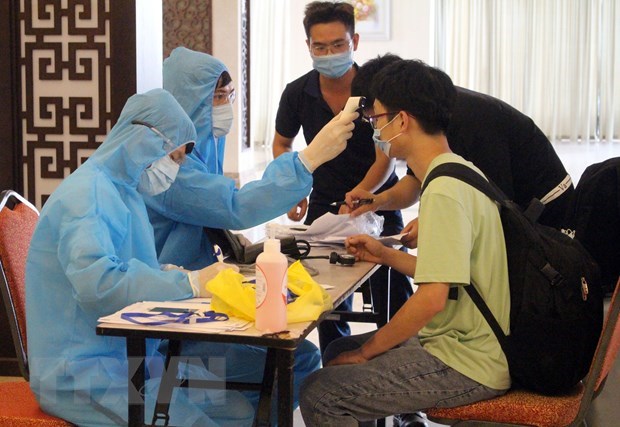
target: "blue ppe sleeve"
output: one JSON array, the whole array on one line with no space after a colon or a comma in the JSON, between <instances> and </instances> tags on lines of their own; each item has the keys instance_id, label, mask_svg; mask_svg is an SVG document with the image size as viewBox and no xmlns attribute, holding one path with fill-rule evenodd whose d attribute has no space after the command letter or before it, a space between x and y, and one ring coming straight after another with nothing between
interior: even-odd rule
<instances>
[{"instance_id":1,"label":"blue ppe sleeve","mask_svg":"<svg viewBox=\"0 0 620 427\"><path fill-rule=\"evenodd\" d=\"M249 228L273 219L287 212L309 194L313 184L312 176L298 158L298 154L294 152L281 155L269 164L260 180L249 182L240 189L236 189L234 180L223 176L207 173L205 165L190 157L180 169L176 179L169 190L155 197L144 196L147 206L161 215L180 223L207 227L239 230Z\"/></svg>"}]
</instances>

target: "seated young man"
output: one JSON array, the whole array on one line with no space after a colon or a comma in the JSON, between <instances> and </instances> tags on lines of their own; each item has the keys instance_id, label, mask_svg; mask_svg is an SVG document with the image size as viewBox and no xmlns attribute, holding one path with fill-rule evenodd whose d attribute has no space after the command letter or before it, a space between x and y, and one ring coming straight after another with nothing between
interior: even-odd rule
<instances>
[{"instance_id":1,"label":"seated young man","mask_svg":"<svg viewBox=\"0 0 620 427\"><path fill-rule=\"evenodd\" d=\"M419 289L384 327L373 333L339 339L329 346L324 356L326 367L308 376L301 391L301 411L307 426L346 426L395 414L413 412L432 407L452 407L502 395L511 385L506 358L496 338L480 312L461 287L474 282L504 331L508 333L510 303L506 254L502 228L498 208L490 199L467 184L450 177L439 177L429 184L421 198L417 257L382 245L371 237L364 235L350 237L346 242L348 251L360 259L387 265L413 278ZM481 173L473 164L451 152L445 135L456 95L454 85L446 74L419 61L399 61L381 70L373 83L374 115L369 118L378 144L390 144L389 157L404 159L421 182L434 167L447 162L462 163Z\"/></svg>"}]
</instances>

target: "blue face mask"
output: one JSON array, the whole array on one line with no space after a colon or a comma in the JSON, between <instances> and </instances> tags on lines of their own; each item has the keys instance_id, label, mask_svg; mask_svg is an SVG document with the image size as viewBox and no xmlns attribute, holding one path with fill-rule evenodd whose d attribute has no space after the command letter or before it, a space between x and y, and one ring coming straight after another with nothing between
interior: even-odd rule
<instances>
[{"instance_id":1,"label":"blue face mask","mask_svg":"<svg viewBox=\"0 0 620 427\"><path fill-rule=\"evenodd\" d=\"M223 105L214 106L212 110L213 130L213 136L217 138L224 136L229 133L232 126L233 120L233 109L231 103L227 103Z\"/></svg>"},{"instance_id":2,"label":"blue face mask","mask_svg":"<svg viewBox=\"0 0 620 427\"><path fill-rule=\"evenodd\" d=\"M156 161L144 171L140 178L140 181L138 185L138 191L141 193L154 196L168 190L176 178L180 165L178 164L167 155Z\"/></svg>"},{"instance_id":3,"label":"blue face mask","mask_svg":"<svg viewBox=\"0 0 620 427\"><path fill-rule=\"evenodd\" d=\"M311 55L313 60L313 68L326 77L335 79L341 77L352 67L353 63L352 50L337 54L318 56Z\"/></svg>"},{"instance_id":4,"label":"blue face mask","mask_svg":"<svg viewBox=\"0 0 620 427\"><path fill-rule=\"evenodd\" d=\"M390 142L381 140L380 137L380 131L379 129L375 129L373 133L373 140L376 146L389 157L389 153L391 148L391 146Z\"/></svg>"}]
</instances>

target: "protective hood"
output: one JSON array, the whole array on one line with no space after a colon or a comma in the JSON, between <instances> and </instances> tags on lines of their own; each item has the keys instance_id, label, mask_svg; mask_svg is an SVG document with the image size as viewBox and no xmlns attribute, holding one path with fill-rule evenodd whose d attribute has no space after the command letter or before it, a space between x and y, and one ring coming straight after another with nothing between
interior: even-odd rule
<instances>
[{"instance_id":1,"label":"protective hood","mask_svg":"<svg viewBox=\"0 0 620 427\"><path fill-rule=\"evenodd\" d=\"M221 173L225 141L225 137L215 138L213 134L213 122L212 118L213 106L213 97L219 77L227 68L222 62L212 56L205 53L193 51L183 47L178 47L172 51L169 57L164 60L163 67L163 87L172 94L183 108L194 124L197 134L196 144L192 155L209 167L209 171L213 173Z\"/></svg>"},{"instance_id":2,"label":"protective hood","mask_svg":"<svg viewBox=\"0 0 620 427\"><path fill-rule=\"evenodd\" d=\"M122 182L128 185L136 186L143 171L152 163L182 145L190 141L195 141L196 135L193 124L173 96L165 90L155 89L145 93L131 96L126 103L117 122L105 140L89 159L89 162L97 163L105 170L113 181ZM147 126L131 123L135 120L142 121L153 126L170 140L173 148L165 147L163 138Z\"/></svg>"}]
</instances>

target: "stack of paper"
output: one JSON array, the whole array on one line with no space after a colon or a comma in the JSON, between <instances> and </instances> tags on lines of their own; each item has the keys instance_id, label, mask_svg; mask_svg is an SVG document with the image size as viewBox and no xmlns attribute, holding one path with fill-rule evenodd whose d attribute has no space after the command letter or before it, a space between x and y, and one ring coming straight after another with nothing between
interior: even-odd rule
<instances>
[{"instance_id":1,"label":"stack of paper","mask_svg":"<svg viewBox=\"0 0 620 427\"><path fill-rule=\"evenodd\" d=\"M113 314L99 318L98 322L103 323L130 325L136 325L136 323L126 320L122 317L123 313L133 313L156 314L165 311L176 313L187 311L198 312L205 312L211 310L209 299L202 299L196 298L187 300L162 302L160 301L148 301L138 302L124 308ZM214 321L199 323L169 323L155 326L159 329L171 330L178 331L216 333L248 329L252 324L252 322L237 318L229 318L228 320L222 321Z\"/></svg>"},{"instance_id":2,"label":"stack of paper","mask_svg":"<svg viewBox=\"0 0 620 427\"><path fill-rule=\"evenodd\" d=\"M347 237L359 234L367 234L368 230L374 228L375 232L380 232L382 228L374 227L368 227L370 212L367 217L351 218L349 214L337 215L328 212L315 220L310 226L300 226L298 225L290 226L278 224L275 233L276 236L287 235L292 235L299 239L307 240L314 245L319 244L344 244ZM378 233L373 233L370 234L385 245L401 245L400 240L405 234L401 234L392 236L378 236Z\"/></svg>"}]
</instances>

